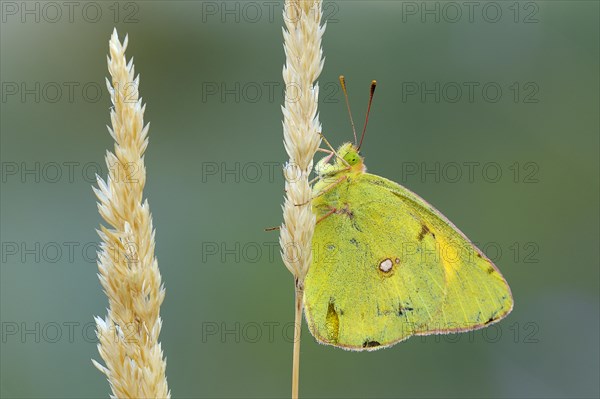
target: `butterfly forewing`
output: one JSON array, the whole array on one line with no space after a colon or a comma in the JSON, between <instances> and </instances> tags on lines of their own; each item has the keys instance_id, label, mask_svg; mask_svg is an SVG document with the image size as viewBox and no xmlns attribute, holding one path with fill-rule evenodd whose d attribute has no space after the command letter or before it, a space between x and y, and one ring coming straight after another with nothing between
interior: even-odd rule
<instances>
[{"instance_id":1,"label":"butterfly forewing","mask_svg":"<svg viewBox=\"0 0 600 399\"><path fill-rule=\"evenodd\" d=\"M311 332L320 342L355 350L370 350L388 346L414 335L468 330L482 327L503 317L512 309L512 298L507 284L493 264L455 227L442 215L418 196L400 185L378 176L364 173L343 181L313 202L313 208L318 218L331 213L317 224L313 240L313 261L305 282L305 313Z\"/></svg>"}]
</instances>

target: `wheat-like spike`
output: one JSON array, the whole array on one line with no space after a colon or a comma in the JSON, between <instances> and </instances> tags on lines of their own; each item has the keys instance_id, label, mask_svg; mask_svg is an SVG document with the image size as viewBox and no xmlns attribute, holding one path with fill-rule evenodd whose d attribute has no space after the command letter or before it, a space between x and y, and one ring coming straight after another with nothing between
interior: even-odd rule
<instances>
[{"instance_id":1,"label":"wheat-like spike","mask_svg":"<svg viewBox=\"0 0 600 399\"><path fill-rule=\"evenodd\" d=\"M283 31L286 60L283 70L283 76L286 87L285 104L283 108L283 123L284 145L290 159L285 168L286 181L285 185L286 195L283 206L283 224L280 231L280 243L283 261L295 279L295 332L292 371L292 398L298 398L299 382L300 336L302 317L304 280L312 261L312 241L316 220L311 207L312 189L308 180L313 166L313 159L321 141L319 134L321 130L317 109L319 89L317 81L323 67L323 54L321 42L325 27L321 25L322 13L322 0L286 0L284 8L285 27Z\"/></svg>"},{"instance_id":2,"label":"wheat-like spike","mask_svg":"<svg viewBox=\"0 0 600 399\"><path fill-rule=\"evenodd\" d=\"M106 81L113 106L111 113L111 127L107 128L115 141L114 152L107 151L106 160L109 171L107 181L97 176L98 188L93 188L98 200L98 211L109 227L102 226L98 234L102 240L98 257L99 279L109 301L108 313L105 319L96 317L97 333L99 339L98 350L106 366L93 361L94 365L105 374L110 384L113 398L170 398L165 372L166 360L158 340L161 328L160 307L164 299L165 293L154 252L154 230L148 202L142 199L146 176L143 155L148 143L148 125L144 126L143 118L145 107L139 97L139 75L135 78L133 62L126 63L125 53L128 36L121 45L115 28L109 43L108 68L113 82Z\"/></svg>"},{"instance_id":3,"label":"wheat-like spike","mask_svg":"<svg viewBox=\"0 0 600 399\"><path fill-rule=\"evenodd\" d=\"M280 241L284 263L297 280L302 284L312 260L311 245L315 222L315 217L311 209L310 202L312 192L308 177L312 169L314 156L321 142L319 134L321 127L317 111L319 88L316 81L323 67L321 40L325 27L321 25L322 11L322 0L301 1L287 0L285 4L284 18L286 27L283 32L286 61L283 71L283 76L286 87L285 105L283 109L283 123L284 145L290 159L286 167L286 195L283 207L283 223L280 233ZM308 204L302 207L297 204Z\"/></svg>"}]
</instances>

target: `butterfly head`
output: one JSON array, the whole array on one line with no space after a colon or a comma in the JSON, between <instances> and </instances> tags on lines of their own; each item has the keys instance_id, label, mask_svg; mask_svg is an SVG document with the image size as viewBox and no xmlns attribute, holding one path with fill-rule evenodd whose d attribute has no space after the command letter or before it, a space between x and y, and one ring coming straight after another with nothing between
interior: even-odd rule
<instances>
[{"instance_id":1,"label":"butterfly head","mask_svg":"<svg viewBox=\"0 0 600 399\"><path fill-rule=\"evenodd\" d=\"M358 147L352 143L349 142L342 145L338 150L339 159L338 157L335 162L336 166L342 169L349 169L350 173L360 173L365 172L366 168L364 164L364 158L360 154Z\"/></svg>"},{"instance_id":2,"label":"butterfly head","mask_svg":"<svg viewBox=\"0 0 600 399\"><path fill-rule=\"evenodd\" d=\"M359 174L365 172L366 168L364 164L364 159L361 155L356 145L349 142L341 145L336 153L332 153L319 161L315 167L316 174L321 177L328 176L334 176L341 173L348 174Z\"/></svg>"}]
</instances>

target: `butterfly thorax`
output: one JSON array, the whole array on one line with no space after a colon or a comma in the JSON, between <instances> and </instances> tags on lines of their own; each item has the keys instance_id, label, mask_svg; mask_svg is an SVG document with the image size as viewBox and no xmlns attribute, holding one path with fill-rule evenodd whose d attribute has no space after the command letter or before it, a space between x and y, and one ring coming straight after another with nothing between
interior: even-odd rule
<instances>
[{"instance_id":1,"label":"butterfly thorax","mask_svg":"<svg viewBox=\"0 0 600 399\"><path fill-rule=\"evenodd\" d=\"M366 172L366 168L364 164L364 159L360 154L357 147L351 143L344 143L337 151L337 156L335 155L325 157L318 162L315 168L315 172L319 179L313 187L313 194L315 198L312 205L320 209L320 205L325 205L324 210L336 205L341 188L354 180Z\"/></svg>"}]
</instances>

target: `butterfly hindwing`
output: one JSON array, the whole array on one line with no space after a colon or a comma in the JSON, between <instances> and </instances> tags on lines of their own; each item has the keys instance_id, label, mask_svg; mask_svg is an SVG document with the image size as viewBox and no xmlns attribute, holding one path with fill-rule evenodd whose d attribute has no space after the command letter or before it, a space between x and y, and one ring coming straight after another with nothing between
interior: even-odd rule
<instances>
[{"instance_id":1,"label":"butterfly hindwing","mask_svg":"<svg viewBox=\"0 0 600 399\"><path fill-rule=\"evenodd\" d=\"M332 212L317 224L313 240L313 261L305 282L305 313L311 332L321 342L355 350L372 349L388 346L414 335L469 330L482 327L503 317L512 309L512 298L507 284L493 264L455 227L444 216L415 194L393 182L375 175L364 173L342 181L312 204L318 218Z\"/></svg>"}]
</instances>

